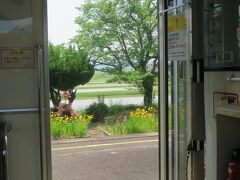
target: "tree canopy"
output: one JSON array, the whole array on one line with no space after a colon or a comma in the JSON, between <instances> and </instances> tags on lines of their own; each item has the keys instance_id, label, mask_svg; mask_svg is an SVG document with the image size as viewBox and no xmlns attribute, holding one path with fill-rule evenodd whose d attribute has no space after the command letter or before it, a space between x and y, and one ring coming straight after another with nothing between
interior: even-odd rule
<instances>
[{"instance_id":1,"label":"tree canopy","mask_svg":"<svg viewBox=\"0 0 240 180\"><path fill-rule=\"evenodd\" d=\"M90 63L88 59L88 55L85 51L76 49L69 45L69 47L64 47L63 45L59 45L55 46L49 43L49 58L50 80L50 96L52 101L55 106L57 106L61 100L60 91L67 91L71 94L71 98L70 102L74 100L76 91L73 91L75 87L79 85L83 85L88 82L92 77L94 73L94 66Z\"/></svg>"},{"instance_id":2,"label":"tree canopy","mask_svg":"<svg viewBox=\"0 0 240 180\"><path fill-rule=\"evenodd\" d=\"M156 76L158 60L157 47L157 14L154 0L87 0L83 6L79 8L80 14L78 18L77 16L76 23L80 26L78 35L75 37L73 41L82 47L82 46L89 51L89 59L95 64L97 68L112 74L116 75L114 80L132 84L138 87L144 94L144 104L148 105L152 103L153 82Z\"/></svg>"}]
</instances>

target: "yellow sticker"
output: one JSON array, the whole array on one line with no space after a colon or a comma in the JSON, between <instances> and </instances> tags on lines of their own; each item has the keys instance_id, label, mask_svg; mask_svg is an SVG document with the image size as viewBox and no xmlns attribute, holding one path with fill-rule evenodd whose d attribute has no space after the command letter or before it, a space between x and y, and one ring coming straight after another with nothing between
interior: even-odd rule
<instances>
[{"instance_id":1,"label":"yellow sticker","mask_svg":"<svg viewBox=\"0 0 240 180\"><path fill-rule=\"evenodd\" d=\"M180 15L170 16L168 18L168 32L176 32L181 31L186 29L186 21L185 14L178 14Z\"/></svg>"}]
</instances>

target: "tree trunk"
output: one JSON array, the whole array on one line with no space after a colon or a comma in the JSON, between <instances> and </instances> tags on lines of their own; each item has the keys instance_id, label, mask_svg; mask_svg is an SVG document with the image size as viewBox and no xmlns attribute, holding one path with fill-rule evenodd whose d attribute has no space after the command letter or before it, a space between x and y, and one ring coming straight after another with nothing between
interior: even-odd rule
<instances>
[{"instance_id":1,"label":"tree trunk","mask_svg":"<svg viewBox=\"0 0 240 180\"><path fill-rule=\"evenodd\" d=\"M153 101L153 89L154 77L151 75L146 76L143 80L144 96L144 106L151 106Z\"/></svg>"},{"instance_id":2,"label":"tree trunk","mask_svg":"<svg viewBox=\"0 0 240 180\"><path fill-rule=\"evenodd\" d=\"M68 98L69 102L69 104L72 104L76 97L76 94L77 90L69 89L68 91L70 95L70 98Z\"/></svg>"},{"instance_id":3,"label":"tree trunk","mask_svg":"<svg viewBox=\"0 0 240 180\"><path fill-rule=\"evenodd\" d=\"M53 110L54 112L57 111L57 106L58 108L60 101L61 103L61 98L60 91L58 90L56 90L52 87L50 87L50 99L51 99L54 106Z\"/></svg>"}]
</instances>

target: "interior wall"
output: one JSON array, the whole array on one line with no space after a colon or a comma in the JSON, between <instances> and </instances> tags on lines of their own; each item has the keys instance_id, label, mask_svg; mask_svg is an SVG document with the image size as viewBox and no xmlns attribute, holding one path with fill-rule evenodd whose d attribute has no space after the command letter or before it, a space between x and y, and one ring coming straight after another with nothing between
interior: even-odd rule
<instances>
[{"instance_id":1,"label":"interior wall","mask_svg":"<svg viewBox=\"0 0 240 180\"><path fill-rule=\"evenodd\" d=\"M240 82L236 82L232 83L226 80L233 74L237 77L240 77L240 72L234 72L228 71L230 72L205 72L204 76L205 82L204 81L205 107L205 112L206 134L206 180L217 180L217 129L216 118L214 118L213 109L213 93L214 91L230 93L237 93L240 97Z\"/></svg>"}]
</instances>

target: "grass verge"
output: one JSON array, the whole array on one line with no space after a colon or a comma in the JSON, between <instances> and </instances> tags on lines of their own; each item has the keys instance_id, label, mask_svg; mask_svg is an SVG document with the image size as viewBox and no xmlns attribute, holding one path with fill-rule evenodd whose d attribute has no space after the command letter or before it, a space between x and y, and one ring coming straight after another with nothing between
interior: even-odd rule
<instances>
[{"instance_id":1,"label":"grass verge","mask_svg":"<svg viewBox=\"0 0 240 180\"><path fill-rule=\"evenodd\" d=\"M107 80L111 79L115 76L111 75L110 75L107 73L99 71L95 71L94 75L90 81L90 83L99 83L99 82L103 83L101 82L106 83L107 81Z\"/></svg>"},{"instance_id":2,"label":"grass verge","mask_svg":"<svg viewBox=\"0 0 240 180\"><path fill-rule=\"evenodd\" d=\"M105 98L109 98L116 97L114 98L129 97L139 97L144 96L137 90L125 90L121 91L115 91L101 92L103 91L99 92L78 92L76 95L76 99L91 99L98 98L100 96L104 96ZM157 90L154 90L154 93L157 94Z\"/></svg>"},{"instance_id":3,"label":"grass verge","mask_svg":"<svg viewBox=\"0 0 240 180\"><path fill-rule=\"evenodd\" d=\"M116 104L114 106L114 104L110 106L108 112L108 116L113 116L127 111L131 111L136 109L139 108L143 108L143 106L141 105L130 104L126 105Z\"/></svg>"},{"instance_id":4,"label":"grass verge","mask_svg":"<svg viewBox=\"0 0 240 180\"><path fill-rule=\"evenodd\" d=\"M51 122L51 134L54 139L62 138L75 137L81 137L83 136L87 133L88 125L90 122L92 118L92 116L87 116L79 115L70 117L64 116L59 116L59 115L55 113L51 113L51 118L50 116Z\"/></svg>"},{"instance_id":5,"label":"grass verge","mask_svg":"<svg viewBox=\"0 0 240 180\"><path fill-rule=\"evenodd\" d=\"M74 115L71 117L65 116L61 116L56 113L51 113L51 130L52 138L57 139L62 138L77 137L81 137L87 134L87 131L92 128L100 127L105 130L111 134L116 135L120 135L140 133L153 132L158 132L158 123L157 108L153 106L154 107L144 107L137 105L113 105L109 107L108 114L104 121L96 123L90 123L93 119L93 115L86 116L84 111L81 115Z\"/></svg>"},{"instance_id":6,"label":"grass verge","mask_svg":"<svg viewBox=\"0 0 240 180\"><path fill-rule=\"evenodd\" d=\"M77 93L77 94L76 98L79 99L85 99L94 98L98 98L98 96L111 97L117 97L134 96L142 96L142 94L137 90L131 90L127 91L119 91L103 92L81 92Z\"/></svg>"},{"instance_id":7,"label":"grass verge","mask_svg":"<svg viewBox=\"0 0 240 180\"><path fill-rule=\"evenodd\" d=\"M139 108L134 111L132 111L130 112L128 117L123 121L121 122L111 123L101 127L112 134L117 135L122 135L140 133L153 132L157 132L158 130L158 120L156 112L156 109L152 107L148 107L150 108Z\"/></svg>"}]
</instances>

